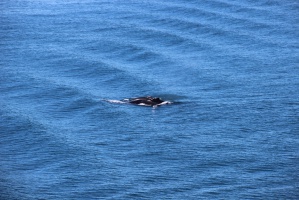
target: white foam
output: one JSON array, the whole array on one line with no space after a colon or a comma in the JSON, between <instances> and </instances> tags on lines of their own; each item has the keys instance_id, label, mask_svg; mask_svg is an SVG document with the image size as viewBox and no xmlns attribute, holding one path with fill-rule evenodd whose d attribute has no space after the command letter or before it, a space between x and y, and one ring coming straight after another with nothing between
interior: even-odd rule
<instances>
[{"instance_id":1,"label":"white foam","mask_svg":"<svg viewBox=\"0 0 299 200\"><path fill-rule=\"evenodd\" d=\"M104 100L111 103L119 104L123 104L128 103L123 101L117 100Z\"/></svg>"},{"instance_id":2,"label":"white foam","mask_svg":"<svg viewBox=\"0 0 299 200\"><path fill-rule=\"evenodd\" d=\"M169 104L173 103L169 101L165 101L159 104L157 105L162 105Z\"/></svg>"}]
</instances>

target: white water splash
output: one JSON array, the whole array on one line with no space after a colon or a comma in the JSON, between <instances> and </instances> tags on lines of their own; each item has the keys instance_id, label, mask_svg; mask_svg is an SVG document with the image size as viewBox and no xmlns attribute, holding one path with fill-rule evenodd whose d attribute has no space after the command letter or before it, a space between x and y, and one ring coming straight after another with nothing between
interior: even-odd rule
<instances>
[{"instance_id":1,"label":"white water splash","mask_svg":"<svg viewBox=\"0 0 299 200\"><path fill-rule=\"evenodd\" d=\"M125 104L129 102L118 100L109 100L105 99L104 101L106 101L110 103L119 104Z\"/></svg>"},{"instance_id":2,"label":"white water splash","mask_svg":"<svg viewBox=\"0 0 299 200\"><path fill-rule=\"evenodd\" d=\"M169 101L165 101L159 104L157 105L163 105L170 104L174 103Z\"/></svg>"}]
</instances>

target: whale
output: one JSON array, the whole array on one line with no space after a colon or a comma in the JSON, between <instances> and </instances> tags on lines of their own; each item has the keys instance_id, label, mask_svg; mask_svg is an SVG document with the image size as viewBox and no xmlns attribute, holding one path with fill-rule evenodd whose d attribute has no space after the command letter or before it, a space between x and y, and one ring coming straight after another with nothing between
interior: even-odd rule
<instances>
[{"instance_id":1,"label":"whale","mask_svg":"<svg viewBox=\"0 0 299 200\"><path fill-rule=\"evenodd\" d=\"M145 97L140 97L134 98L130 98L128 102L132 104L147 106L157 106L165 104L166 104L170 103L167 101L163 101L161 98L157 97L147 96Z\"/></svg>"}]
</instances>

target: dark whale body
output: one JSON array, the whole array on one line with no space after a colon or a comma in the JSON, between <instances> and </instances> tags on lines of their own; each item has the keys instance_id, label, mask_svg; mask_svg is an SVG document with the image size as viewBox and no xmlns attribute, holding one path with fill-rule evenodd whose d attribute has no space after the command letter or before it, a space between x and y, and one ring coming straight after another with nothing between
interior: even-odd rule
<instances>
[{"instance_id":1,"label":"dark whale body","mask_svg":"<svg viewBox=\"0 0 299 200\"><path fill-rule=\"evenodd\" d=\"M151 106L156 106L161 105L161 104L166 101L164 101L157 97L154 97L149 96L145 97L140 97L129 99L129 103L140 105Z\"/></svg>"}]
</instances>

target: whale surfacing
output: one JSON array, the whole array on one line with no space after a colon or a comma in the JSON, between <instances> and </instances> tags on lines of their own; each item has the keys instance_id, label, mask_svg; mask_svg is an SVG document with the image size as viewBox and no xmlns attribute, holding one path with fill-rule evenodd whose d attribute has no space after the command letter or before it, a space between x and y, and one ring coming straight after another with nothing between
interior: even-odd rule
<instances>
[{"instance_id":1,"label":"whale surfacing","mask_svg":"<svg viewBox=\"0 0 299 200\"><path fill-rule=\"evenodd\" d=\"M140 97L128 99L130 100L128 102L132 104L140 105L145 106L157 106L170 103L171 102L165 101L164 102L161 98L148 96L146 97Z\"/></svg>"}]
</instances>

